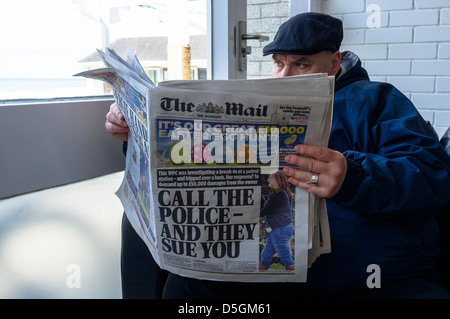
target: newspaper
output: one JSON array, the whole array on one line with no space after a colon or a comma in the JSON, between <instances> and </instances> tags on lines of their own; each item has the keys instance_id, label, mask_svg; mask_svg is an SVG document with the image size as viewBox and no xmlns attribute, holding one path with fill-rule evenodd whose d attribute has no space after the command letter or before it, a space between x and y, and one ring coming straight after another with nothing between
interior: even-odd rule
<instances>
[{"instance_id":1,"label":"newspaper","mask_svg":"<svg viewBox=\"0 0 450 319\"><path fill-rule=\"evenodd\" d=\"M111 86L115 100L119 106L130 128L124 177L117 194L133 227L147 245L157 263L164 269L183 276L211 280L251 282L306 282L307 270L320 255L331 251L327 212L324 199L289 184L281 170L287 163L283 160L287 154L295 154L294 146L303 143L326 146L330 132L335 77L320 74L274 79L246 80L200 80L166 81L155 86L146 75L135 54L128 52L125 61L110 49L99 53L105 63L105 68L83 72L76 75L102 80Z\"/></svg>"}]
</instances>

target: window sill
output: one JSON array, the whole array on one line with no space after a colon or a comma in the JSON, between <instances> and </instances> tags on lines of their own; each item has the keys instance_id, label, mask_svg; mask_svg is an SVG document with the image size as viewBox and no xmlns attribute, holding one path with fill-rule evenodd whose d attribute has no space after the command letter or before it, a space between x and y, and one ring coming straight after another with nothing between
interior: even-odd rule
<instances>
[{"instance_id":1,"label":"window sill","mask_svg":"<svg viewBox=\"0 0 450 319\"><path fill-rule=\"evenodd\" d=\"M49 103L71 103L91 101L98 101L113 100L113 95L100 95L98 96L93 96L71 97L58 98L38 99L29 98L25 99L20 99L0 100L0 105L11 105L16 104L21 105Z\"/></svg>"}]
</instances>

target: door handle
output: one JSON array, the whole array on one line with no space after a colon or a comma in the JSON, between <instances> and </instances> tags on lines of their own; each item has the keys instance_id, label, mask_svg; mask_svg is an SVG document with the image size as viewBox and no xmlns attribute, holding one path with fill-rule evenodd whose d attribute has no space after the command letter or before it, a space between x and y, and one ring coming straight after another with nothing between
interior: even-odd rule
<instances>
[{"instance_id":1,"label":"door handle","mask_svg":"<svg viewBox=\"0 0 450 319\"><path fill-rule=\"evenodd\" d=\"M242 40L259 40L261 42L268 41L269 39L269 37L267 36L255 34L243 34L242 36Z\"/></svg>"},{"instance_id":2,"label":"door handle","mask_svg":"<svg viewBox=\"0 0 450 319\"><path fill-rule=\"evenodd\" d=\"M238 21L236 29L235 41L237 62L237 66L239 71L247 71L247 55L251 53L251 47L247 45L247 40L258 40L261 42L268 41L270 37L266 36L257 34L246 34L247 25L247 21Z\"/></svg>"}]
</instances>

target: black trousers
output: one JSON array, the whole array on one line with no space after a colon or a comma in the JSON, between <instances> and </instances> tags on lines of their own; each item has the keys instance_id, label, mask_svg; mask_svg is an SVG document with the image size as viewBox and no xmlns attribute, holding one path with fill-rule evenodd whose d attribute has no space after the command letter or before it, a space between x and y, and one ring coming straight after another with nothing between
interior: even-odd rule
<instances>
[{"instance_id":1,"label":"black trousers","mask_svg":"<svg viewBox=\"0 0 450 319\"><path fill-rule=\"evenodd\" d=\"M122 298L127 299L158 299L162 298L165 283L168 275L167 271L161 269L154 260L147 246L135 231L125 214L123 214L122 223L121 261Z\"/></svg>"}]
</instances>

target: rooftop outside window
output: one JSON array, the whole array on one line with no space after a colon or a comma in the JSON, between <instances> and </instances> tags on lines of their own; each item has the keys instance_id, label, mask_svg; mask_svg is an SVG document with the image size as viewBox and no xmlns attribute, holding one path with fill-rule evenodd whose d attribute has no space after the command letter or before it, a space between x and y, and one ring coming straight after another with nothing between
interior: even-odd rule
<instances>
[{"instance_id":1,"label":"rooftop outside window","mask_svg":"<svg viewBox=\"0 0 450 319\"><path fill-rule=\"evenodd\" d=\"M168 1L155 0L132 0L128 1L116 0L39 0L17 0L0 2L0 103L12 100L62 98L110 95L109 89L99 81L72 76L77 73L88 69L102 67L102 63L95 50L110 46L123 56L127 48L136 52L144 67L152 78L158 81L167 80L169 66L178 61L168 61L168 45L178 30L170 27L173 19L181 19L168 14ZM187 9L188 14L184 14L187 34L191 52L190 65L194 79L205 72L206 66L206 0L171 0L169 3L176 2Z\"/></svg>"}]
</instances>

